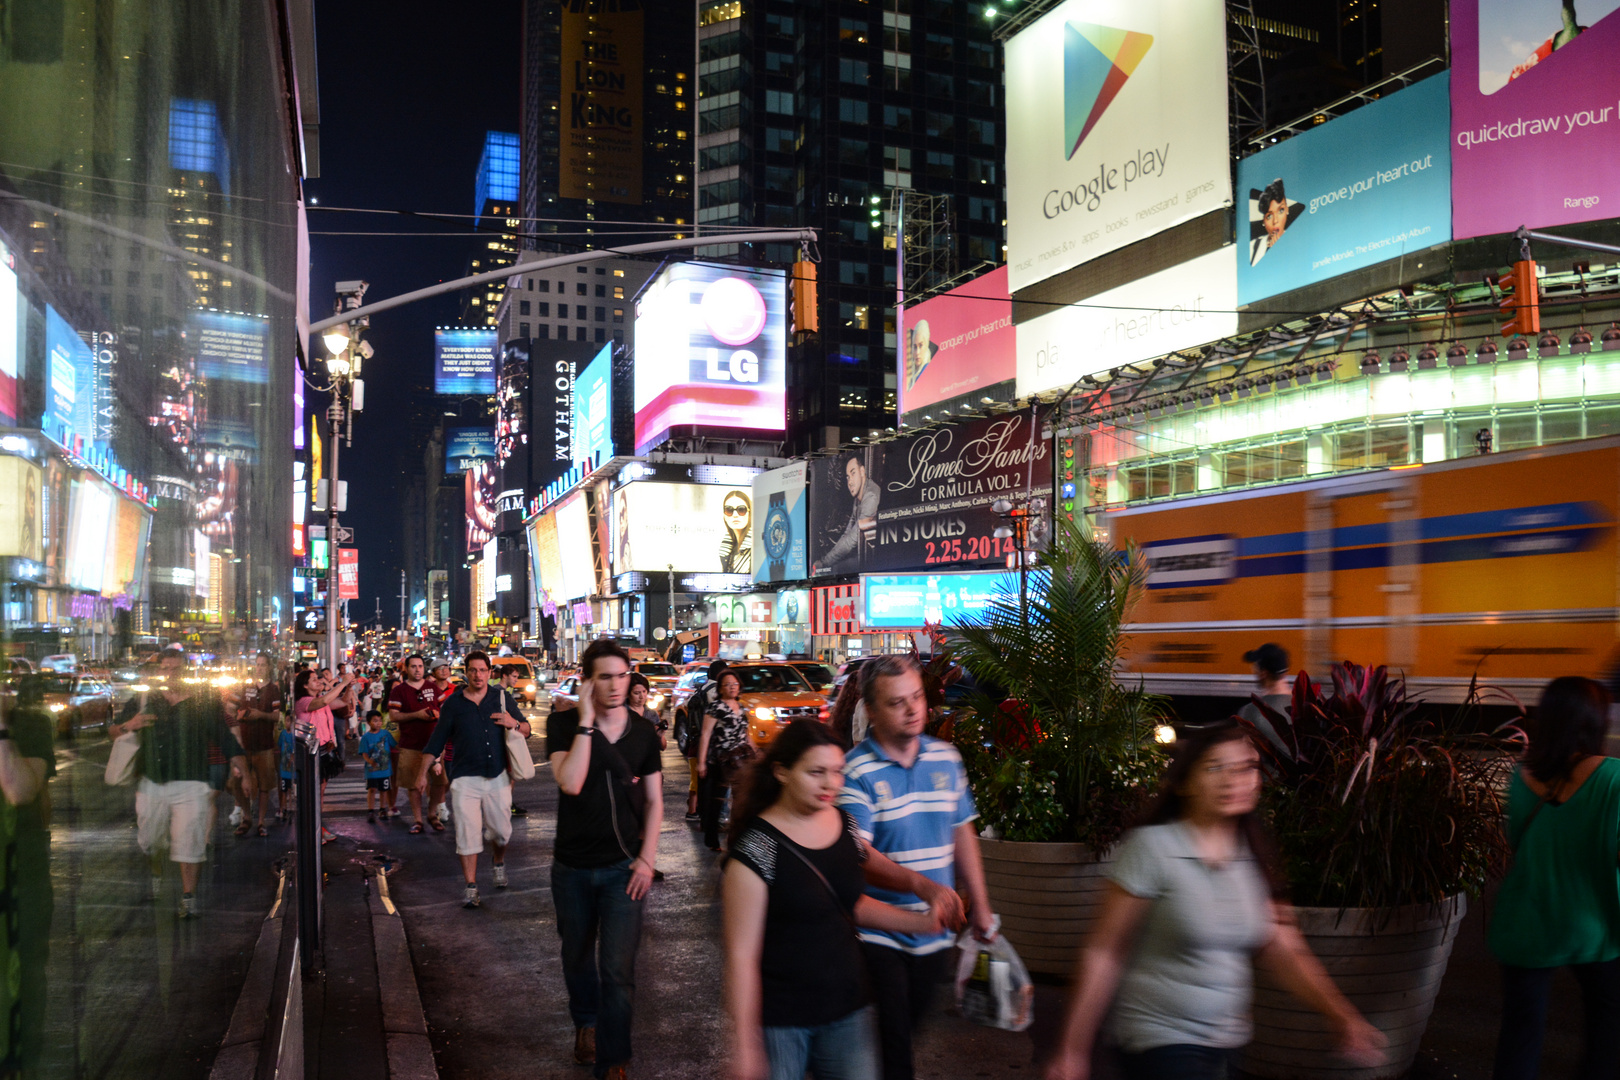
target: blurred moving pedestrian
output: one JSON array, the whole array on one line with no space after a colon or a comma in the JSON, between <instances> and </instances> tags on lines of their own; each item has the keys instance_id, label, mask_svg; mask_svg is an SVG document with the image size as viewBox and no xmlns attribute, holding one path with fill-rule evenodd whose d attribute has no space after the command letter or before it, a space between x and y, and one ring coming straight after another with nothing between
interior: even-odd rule
<instances>
[{"instance_id":1,"label":"blurred moving pedestrian","mask_svg":"<svg viewBox=\"0 0 1620 1080\"><path fill-rule=\"evenodd\" d=\"M155 689L132 696L108 731L112 740L132 732L141 732L135 761L138 779L135 803L138 844L151 860L153 900L160 894L164 851L179 866L182 886L181 918L196 917L195 891L216 815L209 766L210 749L223 753L234 775L241 777L248 767L241 745L229 730L223 699L210 686L186 680L187 656L180 648L163 650Z\"/></svg>"},{"instance_id":2,"label":"blurred moving pedestrian","mask_svg":"<svg viewBox=\"0 0 1620 1080\"><path fill-rule=\"evenodd\" d=\"M1603 756L1611 696L1601 684L1586 678L1562 677L1547 684L1529 727L1529 748L1514 773L1508 794L1508 836L1514 859L1499 892L1488 933L1489 946L1503 968L1503 1010L1494 1070L1495 1080L1532 1080L1538 1073L1552 981L1557 969L1568 966L1581 989L1584 1007L1585 1040L1580 1080L1611 1080L1620 1074L1620 847L1620 761Z\"/></svg>"},{"instance_id":3,"label":"blurred moving pedestrian","mask_svg":"<svg viewBox=\"0 0 1620 1080\"><path fill-rule=\"evenodd\" d=\"M712 851L720 851L719 825L723 804L738 771L754 757L755 750L749 738L746 714L740 702L741 680L736 672L724 669L717 680L717 698L705 713L699 741L698 765L700 780L699 806L705 845Z\"/></svg>"},{"instance_id":4,"label":"blurred moving pedestrian","mask_svg":"<svg viewBox=\"0 0 1620 1080\"><path fill-rule=\"evenodd\" d=\"M575 1028L574 1061L593 1065L594 1076L624 1079L632 1055L631 1024L635 956L639 943L645 898L656 872L658 836L663 814L661 768L656 729L643 718L632 714L626 704L631 669L628 653L612 641L594 641L582 653L578 707L553 710L547 724L547 754L560 792L551 883L571 1015Z\"/></svg>"},{"instance_id":5,"label":"blurred moving pedestrian","mask_svg":"<svg viewBox=\"0 0 1620 1080\"><path fill-rule=\"evenodd\" d=\"M248 761L251 786L250 804L257 800L256 830L260 838L269 835L265 820L272 790L276 789L278 778L276 737L284 700L274 675L274 666L270 655L261 652L256 658L253 683L244 689L237 714L238 736ZM249 790L249 784L244 783L244 793Z\"/></svg>"},{"instance_id":6,"label":"blurred moving pedestrian","mask_svg":"<svg viewBox=\"0 0 1620 1080\"><path fill-rule=\"evenodd\" d=\"M732 1080L803 1080L807 1071L814 1080L878 1080L879 1068L875 1018L857 926L930 937L942 929L934 913L902 910L864 895L863 865L869 853L852 816L834 806L843 787L844 752L835 733L818 720L797 720L778 734L763 757L744 770L734 799L722 893L726 1000L733 1027Z\"/></svg>"},{"instance_id":7,"label":"blurred moving pedestrian","mask_svg":"<svg viewBox=\"0 0 1620 1080\"><path fill-rule=\"evenodd\" d=\"M0 1016L8 1020L6 1063L14 1076L38 1077L45 1040L47 1004L47 972L54 904L50 857L50 781L57 771L52 720L45 704L45 679L38 675L24 674L12 681L13 694L0 710L0 802L7 810L0 832L6 839L6 879L2 894L8 902L5 921L10 938L7 978L0 980Z\"/></svg>"},{"instance_id":8,"label":"blurred moving pedestrian","mask_svg":"<svg viewBox=\"0 0 1620 1080\"><path fill-rule=\"evenodd\" d=\"M1243 659L1252 665L1256 686L1255 696L1265 705L1280 714L1287 716L1291 713L1293 680L1290 675L1291 662L1289 652L1278 644L1267 642L1244 654ZM1255 726L1277 750L1287 753L1288 749L1277 731L1255 702L1251 700L1240 709L1238 715Z\"/></svg>"},{"instance_id":9,"label":"blurred moving pedestrian","mask_svg":"<svg viewBox=\"0 0 1620 1080\"><path fill-rule=\"evenodd\" d=\"M867 858L867 896L909 911L937 910L947 926L961 925L961 909L955 891L959 886L969 901L968 922L979 941L993 940L994 926L974 822L978 817L960 755L951 744L924 734L928 711L921 669L911 656L886 656L866 662L860 669L861 695L870 723L870 735L846 754L845 786L837 804L851 815L870 848L894 860ZM877 1005L884 1080L911 1080L913 1073L913 1034L930 1006L955 942L952 932L914 933L869 929L860 934Z\"/></svg>"},{"instance_id":10,"label":"blurred moving pedestrian","mask_svg":"<svg viewBox=\"0 0 1620 1080\"><path fill-rule=\"evenodd\" d=\"M702 771L699 767L699 752L704 719L713 703L718 700L719 691L718 676L727 666L725 660L717 659L711 662L704 682L691 695L682 711L685 726L677 728L677 739L688 765L690 781L686 820L701 820Z\"/></svg>"},{"instance_id":11,"label":"blurred moving pedestrian","mask_svg":"<svg viewBox=\"0 0 1620 1080\"><path fill-rule=\"evenodd\" d=\"M631 711L652 723L659 736L660 751L666 750L668 745L667 730L669 726L660 714L650 709L647 704L651 693L650 682L646 676L639 673L631 673L627 704Z\"/></svg>"},{"instance_id":12,"label":"blurred moving pedestrian","mask_svg":"<svg viewBox=\"0 0 1620 1080\"><path fill-rule=\"evenodd\" d=\"M466 656L467 684L442 702L437 725L425 750L432 775L443 776L446 770L440 756L451 742L458 748L449 768L448 792L454 804L453 813L457 853L461 861L466 885L463 907L480 907L476 873L477 860L488 840L493 842L494 885L506 889L505 849L511 835L511 788L505 744L505 729L515 729L527 739L531 728L521 716L509 713L510 697L489 683L490 665L488 655L476 650Z\"/></svg>"},{"instance_id":13,"label":"blurred moving pedestrian","mask_svg":"<svg viewBox=\"0 0 1620 1080\"><path fill-rule=\"evenodd\" d=\"M439 719L439 700L437 687L426 679L425 659L419 654L413 654L406 660L406 677L394 683L389 695L389 711L399 730L400 753L396 784L404 788L414 821L409 832L421 835L426 827L423 803L427 796L427 772L424 751ZM434 832L443 832L443 826L435 816L431 822Z\"/></svg>"},{"instance_id":14,"label":"blurred moving pedestrian","mask_svg":"<svg viewBox=\"0 0 1620 1080\"><path fill-rule=\"evenodd\" d=\"M1223 1080L1232 1056L1251 1039L1252 965L1264 965L1296 996L1329 1019L1338 1035L1340 1053L1357 1065L1381 1064L1386 1040L1344 998L1310 950L1292 918L1257 811L1261 787L1260 754L1242 725L1229 719L1178 740L1155 803L1120 846L1098 921L1083 948L1060 1042L1046 1069L1047 1080L1083 1080L1090 1075L1093 1047L1105 1015L1111 1013L1125 1080Z\"/></svg>"}]
</instances>

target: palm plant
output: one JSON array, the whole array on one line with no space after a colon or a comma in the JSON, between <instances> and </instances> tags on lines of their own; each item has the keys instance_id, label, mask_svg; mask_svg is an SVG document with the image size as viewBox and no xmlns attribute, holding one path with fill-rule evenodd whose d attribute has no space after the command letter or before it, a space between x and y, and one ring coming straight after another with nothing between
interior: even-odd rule
<instances>
[{"instance_id":1,"label":"palm plant","mask_svg":"<svg viewBox=\"0 0 1620 1080\"><path fill-rule=\"evenodd\" d=\"M1146 566L1131 550L1123 554L1060 519L1050 545L1028 575L1026 603L1013 598L992 601L972 619L955 625L956 656L980 686L994 686L1007 695L1000 702L982 692L970 698L970 714L956 722L955 740L967 766L981 817L1007 840L1085 841L1101 853L1117 839L1163 762L1152 735L1164 717L1164 699L1118 681L1117 670L1129 613L1145 585Z\"/></svg>"},{"instance_id":2,"label":"palm plant","mask_svg":"<svg viewBox=\"0 0 1620 1080\"><path fill-rule=\"evenodd\" d=\"M1446 710L1408 697L1404 680L1390 675L1384 667L1366 668L1346 661L1331 668L1331 694L1302 672L1296 679L1288 717L1255 699L1278 739L1256 738L1269 759L1266 804L1295 901L1306 906L1387 908L1418 903L1437 904L1462 891L1477 896L1489 875L1501 870L1507 858L1499 791L1506 767L1523 739L1513 722L1482 732L1479 708L1490 699L1517 706L1511 697L1472 682L1462 710Z\"/></svg>"}]
</instances>

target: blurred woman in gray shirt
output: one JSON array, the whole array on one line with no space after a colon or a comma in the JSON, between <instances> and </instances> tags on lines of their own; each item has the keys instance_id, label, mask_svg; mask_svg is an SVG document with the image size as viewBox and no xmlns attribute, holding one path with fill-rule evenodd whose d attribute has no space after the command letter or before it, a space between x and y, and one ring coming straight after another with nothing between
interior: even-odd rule
<instances>
[{"instance_id":1,"label":"blurred woman in gray shirt","mask_svg":"<svg viewBox=\"0 0 1620 1080\"><path fill-rule=\"evenodd\" d=\"M1060 1044L1047 1069L1048 1080L1086 1080L1091 1074L1092 1051L1104 1017L1113 1004L1112 1036L1119 1046L1125 1080L1222 1080L1231 1056L1249 1040L1253 963L1264 964L1292 992L1331 1020L1339 1035L1339 1052L1361 1064L1381 1062L1385 1037L1360 1016L1333 984L1293 923L1256 811L1261 788L1260 757L1242 725L1227 720L1178 740L1155 805L1121 845L1098 920L1083 950Z\"/></svg>"}]
</instances>

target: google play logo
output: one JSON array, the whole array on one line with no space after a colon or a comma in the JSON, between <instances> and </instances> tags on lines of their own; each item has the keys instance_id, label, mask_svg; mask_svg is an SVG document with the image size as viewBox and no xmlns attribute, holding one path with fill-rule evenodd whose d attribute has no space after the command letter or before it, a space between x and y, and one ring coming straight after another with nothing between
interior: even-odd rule
<instances>
[{"instance_id":1,"label":"google play logo","mask_svg":"<svg viewBox=\"0 0 1620 1080\"><path fill-rule=\"evenodd\" d=\"M1151 47L1154 38L1149 34L1086 23L1067 22L1065 26L1064 45L1065 127L1066 160L1072 157Z\"/></svg>"}]
</instances>

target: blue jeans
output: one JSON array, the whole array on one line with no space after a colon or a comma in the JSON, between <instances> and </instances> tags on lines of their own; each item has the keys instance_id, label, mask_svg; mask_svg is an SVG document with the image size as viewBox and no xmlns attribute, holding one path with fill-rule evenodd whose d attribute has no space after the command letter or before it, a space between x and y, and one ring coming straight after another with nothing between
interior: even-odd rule
<instances>
[{"instance_id":1,"label":"blue jeans","mask_svg":"<svg viewBox=\"0 0 1620 1080\"><path fill-rule=\"evenodd\" d=\"M868 1006L829 1023L814 1027L764 1027L765 1050L770 1064L770 1080L804 1080L807 1068L813 1080L878 1080L879 1074L874 1009Z\"/></svg>"},{"instance_id":2,"label":"blue jeans","mask_svg":"<svg viewBox=\"0 0 1620 1080\"><path fill-rule=\"evenodd\" d=\"M596 1028L596 1077L604 1076L608 1068L631 1059L631 1022L635 957L640 937L643 902L631 899L625 892L631 878L630 859L603 867L583 870L552 862L551 886L562 950L562 964L574 1026Z\"/></svg>"}]
</instances>

